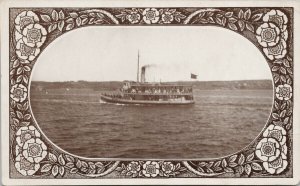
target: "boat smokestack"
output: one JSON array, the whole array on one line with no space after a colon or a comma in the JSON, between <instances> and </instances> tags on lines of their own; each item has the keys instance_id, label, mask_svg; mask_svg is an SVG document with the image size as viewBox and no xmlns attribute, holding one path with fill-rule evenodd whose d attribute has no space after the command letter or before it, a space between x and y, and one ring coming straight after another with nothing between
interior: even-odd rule
<instances>
[{"instance_id":1,"label":"boat smokestack","mask_svg":"<svg viewBox=\"0 0 300 186\"><path fill-rule=\"evenodd\" d=\"M143 66L141 69L141 81L142 83L146 82L145 74L146 72L146 67L148 66Z\"/></svg>"}]
</instances>

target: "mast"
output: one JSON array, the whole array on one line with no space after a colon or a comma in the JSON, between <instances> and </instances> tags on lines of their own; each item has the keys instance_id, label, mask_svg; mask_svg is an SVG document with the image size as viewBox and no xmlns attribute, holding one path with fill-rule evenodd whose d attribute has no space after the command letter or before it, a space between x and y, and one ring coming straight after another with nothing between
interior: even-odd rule
<instances>
[{"instance_id":1,"label":"mast","mask_svg":"<svg viewBox=\"0 0 300 186\"><path fill-rule=\"evenodd\" d=\"M139 49L138 52L138 57L137 70L137 82L139 82L139 60L140 56L139 53Z\"/></svg>"}]
</instances>

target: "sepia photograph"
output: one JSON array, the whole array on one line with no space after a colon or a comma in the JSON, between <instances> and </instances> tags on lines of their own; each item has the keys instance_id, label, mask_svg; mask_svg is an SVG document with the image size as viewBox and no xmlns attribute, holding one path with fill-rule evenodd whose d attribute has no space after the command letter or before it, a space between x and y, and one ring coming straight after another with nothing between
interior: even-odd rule
<instances>
[{"instance_id":1,"label":"sepia photograph","mask_svg":"<svg viewBox=\"0 0 300 186\"><path fill-rule=\"evenodd\" d=\"M85 157L126 158L180 158L187 159L215 157L225 156L243 149L256 138L266 123L271 111L273 95L272 77L268 66L262 54L246 39L232 32L215 27L195 28L162 27L146 28L119 27L115 28L87 28L69 33L51 43L38 60L33 72L30 89L30 102L34 116L43 132L57 146L70 153Z\"/></svg>"},{"instance_id":2,"label":"sepia photograph","mask_svg":"<svg viewBox=\"0 0 300 186\"><path fill-rule=\"evenodd\" d=\"M87 2L71 1L53 1L21 0L14 2L5 0L1 6L1 171L4 185L107 184L237 184L294 184L299 181L299 168L298 147L299 121L297 114L298 69L294 68L297 64L298 35L294 30L300 27L298 3L291 0L285 2L265 1L230 1L226 6L220 1L133 1L91 1Z\"/></svg>"}]
</instances>

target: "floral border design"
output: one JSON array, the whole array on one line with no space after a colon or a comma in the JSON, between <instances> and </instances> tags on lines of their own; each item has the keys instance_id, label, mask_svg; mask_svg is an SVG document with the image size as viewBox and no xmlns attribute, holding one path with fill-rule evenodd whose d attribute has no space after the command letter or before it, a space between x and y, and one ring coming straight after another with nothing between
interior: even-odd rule
<instances>
[{"instance_id":1,"label":"floral border design","mask_svg":"<svg viewBox=\"0 0 300 186\"><path fill-rule=\"evenodd\" d=\"M92 9L58 8L30 9L14 8L10 9L10 103L9 107L10 115L10 148L11 178L90 178L94 177L103 178L109 177L118 178L191 177L292 177L292 158L293 90L293 8L242 8L234 7L232 8L96 8ZM274 99L272 112L262 133L256 140L243 150L231 155L217 159L208 160L178 161L169 160L163 161L142 160L126 161L109 161L91 160L78 157L65 153L58 149L43 136L37 128L37 124L33 119L28 99L29 78L33 67L39 55L51 41L65 33L78 28L93 25L114 25L112 24L129 25L161 25L165 26L176 25L219 26L233 31L249 39L264 55L272 73L274 85Z\"/></svg>"}]
</instances>

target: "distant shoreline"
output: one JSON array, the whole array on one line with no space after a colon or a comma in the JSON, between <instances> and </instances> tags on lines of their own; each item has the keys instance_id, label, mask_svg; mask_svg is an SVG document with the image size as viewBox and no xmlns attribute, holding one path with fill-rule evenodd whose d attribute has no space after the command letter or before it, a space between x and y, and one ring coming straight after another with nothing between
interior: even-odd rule
<instances>
[{"instance_id":1,"label":"distant shoreline","mask_svg":"<svg viewBox=\"0 0 300 186\"><path fill-rule=\"evenodd\" d=\"M161 83L177 83L189 85L193 85L194 88L201 89L273 89L273 85L272 80L236 80L231 81L182 81L164 82ZM124 81L103 81L99 82L85 81L71 81L57 82L35 81L31 81L31 88L35 90L50 89L59 89L63 88L76 89L91 89L95 90L110 89L119 89L122 85Z\"/></svg>"}]
</instances>

